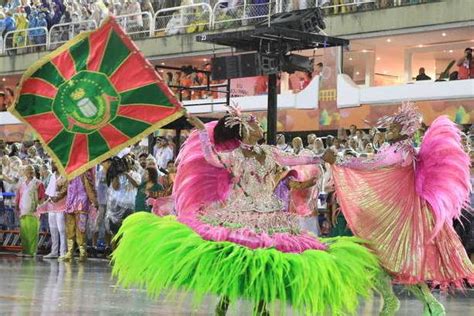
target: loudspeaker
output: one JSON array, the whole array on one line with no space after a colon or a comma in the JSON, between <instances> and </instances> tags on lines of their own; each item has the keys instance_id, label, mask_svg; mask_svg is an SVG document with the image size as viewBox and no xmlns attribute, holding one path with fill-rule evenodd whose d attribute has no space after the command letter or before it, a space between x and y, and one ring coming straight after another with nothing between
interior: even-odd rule
<instances>
[{"instance_id":1,"label":"loudspeaker","mask_svg":"<svg viewBox=\"0 0 474 316\"><path fill-rule=\"evenodd\" d=\"M249 54L245 54L239 55L239 65L240 73L241 77L249 77L256 76L260 75L260 72L259 57L257 53L253 53Z\"/></svg>"},{"instance_id":2,"label":"loudspeaker","mask_svg":"<svg viewBox=\"0 0 474 316\"><path fill-rule=\"evenodd\" d=\"M226 56L224 57L218 57L212 58L211 63L211 76L212 80L221 80L233 78L238 78L238 61L237 56Z\"/></svg>"},{"instance_id":3,"label":"loudspeaker","mask_svg":"<svg viewBox=\"0 0 474 316\"><path fill-rule=\"evenodd\" d=\"M312 72L314 68L313 63L313 59L308 57L294 54L290 54L285 56L284 55L282 63L281 70L290 73L294 73L295 71Z\"/></svg>"},{"instance_id":4,"label":"loudspeaker","mask_svg":"<svg viewBox=\"0 0 474 316\"><path fill-rule=\"evenodd\" d=\"M299 10L294 11L281 13L277 14L271 16L270 25L273 26L280 26L286 28L300 31L305 32L318 32L326 28L323 14L320 8L313 8L309 9ZM267 22L260 24L261 27L267 25Z\"/></svg>"},{"instance_id":5,"label":"loudspeaker","mask_svg":"<svg viewBox=\"0 0 474 316\"><path fill-rule=\"evenodd\" d=\"M249 53L247 54L236 55L230 56L218 57L212 58L211 63L212 68L211 75L212 80L221 80L237 78L250 77L257 76L261 75L261 72L259 56L257 53Z\"/></svg>"}]
</instances>

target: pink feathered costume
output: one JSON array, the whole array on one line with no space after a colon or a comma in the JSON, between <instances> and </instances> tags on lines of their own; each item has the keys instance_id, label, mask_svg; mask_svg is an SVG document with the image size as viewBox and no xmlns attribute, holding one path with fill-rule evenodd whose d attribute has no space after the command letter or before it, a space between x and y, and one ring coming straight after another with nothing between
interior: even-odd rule
<instances>
[{"instance_id":1,"label":"pink feathered costume","mask_svg":"<svg viewBox=\"0 0 474 316\"><path fill-rule=\"evenodd\" d=\"M179 221L189 226L206 240L219 241L230 241L253 249L260 248L274 248L280 251L299 253L309 249L326 249L325 245L305 232L295 234L284 231L270 234L265 230L251 229L245 223L242 228L231 227L240 222L246 223L259 222L264 226L284 227L286 224L291 230L290 215L275 211L279 201L272 194L276 186L274 169L279 164L289 166L312 164L321 162L321 158L306 156L294 156L286 155L269 146L262 146L267 152L267 158L264 168L260 168L260 163L246 160L239 156L240 151L225 151L238 145L234 143L227 144L224 148L215 148L220 151L219 157L214 151L214 146L209 142L213 137L213 129L216 123L209 123L207 127L207 137L192 135L178 157L180 171L177 175L175 185L173 189ZM259 200L258 212L252 212L252 204L258 197L247 197L243 190L263 192L260 199L269 199L266 204L264 200ZM222 204L215 201L225 201L231 211L224 210ZM243 188L232 188L238 181L243 182ZM221 221L224 225L212 223L213 219ZM260 210L265 204L268 211ZM236 178L231 178L230 168ZM295 224L298 218L294 216ZM186 168L193 168L188 172Z\"/></svg>"},{"instance_id":2,"label":"pink feathered costume","mask_svg":"<svg viewBox=\"0 0 474 316\"><path fill-rule=\"evenodd\" d=\"M459 218L462 209L468 199L470 190L469 157L463 150L460 141L460 130L446 117L439 117L433 123L425 135L418 155L408 140L384 147L373 159L365 160L355 158L332 167L338 201L349 226L355 235L368 241L380 259L383 267L394 277L394 282L409 285L431 281L433 286L440 285L442 289L463 287L465 280L474 283L474 269L453 227L452 222L454 218Z\"/></svg>"}]
</instances>

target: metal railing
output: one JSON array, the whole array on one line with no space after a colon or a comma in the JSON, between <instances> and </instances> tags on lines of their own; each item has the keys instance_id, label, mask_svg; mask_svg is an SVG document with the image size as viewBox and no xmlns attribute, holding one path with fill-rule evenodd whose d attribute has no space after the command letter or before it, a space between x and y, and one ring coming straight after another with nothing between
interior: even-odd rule
<instances>
[{"instance_id":1,"label":"metal railing","mask_svg":"<svg viewBox=\"0 0 474 316\"><path fill-rule=\"evenodd\" d=\"M198 33L210 30L216 30L232 28L260 23L264 21L269 21L272 14L320 6L324 11L326 15L374 10L397 6L413 5L441 1L439 0L310 0L305 1L283 0L271 0L261 3L254 3L256 0L241 0L235 1L217 0L212 7L207 3L199 3L158 10L154 16L149 12L144 12L117 16L116 19L126 32L134 39L159 36L170 36L180 34ZM0 54L16 54L27 53L43 49L54 49L66 42L81 32L97 28L97 23L91 19L87 21L73 22L53 25L49 31L44 27L38 27L6 32L4 39L0 38Z\"/></svg>"},{"instance_id":2,"label":"metal railing","mask_svg":"<svg viewBox=\"0 0 474 316\"><path fill-rule=\"evenodd\" d=\"M243 2L231 7L229 6L229 2L225 0L220 0L215 5L213 9L213 29L224 29L243 26L260 23L265 21L269 21L269 17L273 14L277 13L278 3L274 1L270 1L263 3L250 3L249 0L243 0Z\"/></svg>"},{"instance_id":3,"label":"metal railing","mask_svg":"<svg viewBox=\"0 0 474 316\"><path fill-rule=\"evenodd\" d=\"M210 30L212 25L212 9L210 5L206 3L200 3L194 4L170 8L162 9L156 12L154 19L155 25L155 36L168 36L182 34L197 33Z\"/></svg>"},{"instance_id":4,"label":"metal railing","mask_svg":"<svg viewBox=\"0 0 474 316\"><path fill-rule=\"evenodd\" d=\"M48 40L48 31L46 27L37 27L33 28L23 29L20 30L8 31L5 35L3 39L3 52L7 54L25 53L34 51L42 48L46 49L49 45Z\"/></svg>"},{"instance_id":5,"label":"metal railing","mask_svg":"<svg viewBox=\"0 0 474 316\"><path fill-rule=\"evenodd\" d=\"M154 20L152 14L149 12L140 12L142 13L129 14L117 16L115 18L118 24L120 24L126 34L130 35L133 39L144 37L152 37L154 32Z\"/></svg>"},{"instance_id":6,"label":"metal railing","mask_svg":"<svg viewBox=\"0 0 474 316\"><path fill-rule=\"evenodd\" d=\"M96 29L97 25L96 21L92 20L85 21L64 23L53 25L49 31L49 49L54 49L71 39L77 35L81 32Z\"/></svg>"}]
</instances>

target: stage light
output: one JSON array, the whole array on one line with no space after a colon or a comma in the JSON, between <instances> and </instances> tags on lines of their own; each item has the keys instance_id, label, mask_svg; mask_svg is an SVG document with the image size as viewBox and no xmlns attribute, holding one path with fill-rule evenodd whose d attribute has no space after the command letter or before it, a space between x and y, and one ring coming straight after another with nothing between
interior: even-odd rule
<instances>
[{"instance_id":1,"label":"stage light","mask_svg":"<svg viewBox=\"0 0 474 316\"><path fill-rule=\"evenodd\" d=\"M391 41L391 39L389 38L386 40L389 44Z\"/></svg>"}]
</instances>

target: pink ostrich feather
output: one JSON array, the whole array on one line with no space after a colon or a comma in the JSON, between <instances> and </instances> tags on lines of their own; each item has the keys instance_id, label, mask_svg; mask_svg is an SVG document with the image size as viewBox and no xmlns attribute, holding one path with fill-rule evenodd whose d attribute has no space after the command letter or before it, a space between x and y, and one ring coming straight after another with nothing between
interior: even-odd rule
<instances>
[{"instance_id":1,"label":"pink ostrich feather","mask_svg":"<svg viewBox=\"0 0 474 316\"><path fill-rule=\"evenodd\" d=\"M193 131L183 146L177 158L177 173L173 189L173 193L176 211L179 216L184 216L193 215L203 207L217 201L224 201L228 196L231 185L231 175L226 169L215 167L206 162L202 149L198 131ZM228 151L238 147L238 141L230 141L230 142L216 146L216 151ZM218 122L216 121L205 124L211 141L213 143L214 128Z\"/></svg>"},{"instance_id":2,"label":"pink ostrich feather","mask_svg":"<svg viewBox=\"0 0 474 316\"><path fill-rule=\"evenodd\" d=\"M463 149L461 142L461 131L447 116L439 116L432 124L424 136L419 153L417 157L416 174L416 190L419 196L426 200L430 205L436 221L433 230L431 239L433 239L439 232L444 224L452 225L452 220L461 216L461 210L468 205L471 188L470 179L470 160L468 155Z\"/></svg>"}]
</instances>

